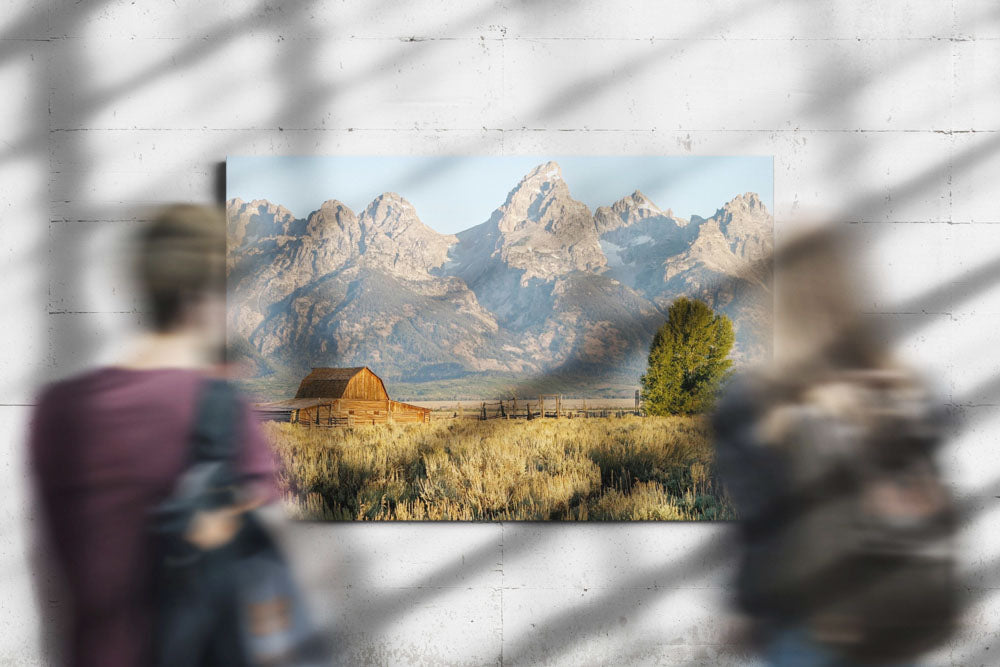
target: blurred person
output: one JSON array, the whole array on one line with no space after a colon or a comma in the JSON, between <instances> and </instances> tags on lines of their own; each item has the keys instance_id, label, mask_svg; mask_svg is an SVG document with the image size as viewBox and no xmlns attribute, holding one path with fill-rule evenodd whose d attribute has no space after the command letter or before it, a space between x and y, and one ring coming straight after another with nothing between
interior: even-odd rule
<instances>
[{"instance_id":1,"label":"blurred person","mask_svg":"<svg viewBox=\"0 0 1000 667\"><path fill-rule=\"evenodd\" d=\"M231 547L247 529L249 510L276 498L274 459L247 405L220 379L225 345L225 218L217 207L178 205L166 209L141 233L134 252L138 282L147 299L151 325L116 365L98 368L44 388L34 412L29 453L48 546L67 590L70 627L64 653L68 665L110 667L161 664L249 664L232 600L237 584L224 574L243 553ZM189 473L210 447L233 447L215 463L228 474L229 492L208 504ZM177 575L164 587L160 563L177 553L163 553L165 517L174 522L194 564L183 575L198 592L184 591ZM286 611L259 603L257 622L267 629L268 614ZM195 614L184 605L202 609Z\"/></svg>"},{"instance_id":2,"label":"blurred person","mask_svg":"<svg viewBox=\"0 0 1000 667\"><path fill-rule=\"evenodd\" d=\"M862 284L849 260L854 250L839 233L818 229L787 244L771 263L776 286L774 358L769 366L735 378L724 392L713 416L719 473L740 515L741 554L737 582L737 604L752 620L756 638L770 664L800 666L909 664L950 636L958 611L952 540L956 523L954 506L933 459L944 433L943 407L919 376L893 359L881 335L858 314Z\"/></svg>"}]
</instances>

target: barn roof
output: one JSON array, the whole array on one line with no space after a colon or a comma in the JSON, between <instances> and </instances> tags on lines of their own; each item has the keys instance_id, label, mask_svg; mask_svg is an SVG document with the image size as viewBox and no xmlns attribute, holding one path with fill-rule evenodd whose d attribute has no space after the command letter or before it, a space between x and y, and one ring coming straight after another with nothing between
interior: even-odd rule
<instances>
[{"instance_id":1,"label":"barn roof","mask_svg":"<svg viewBox=\"0 0 1000 667\"><path fill-rule=\"evenodd\" d=\"M326 404L329 401L319 398L294 398L279 401L259 403L255 404L254 408L258 410L282 410L301 409L313 407Z\"/></svg>"},{"instance_id":2,"label":"barn roof","mask_svg":"<svg viewBox=\"0 0 1000 667\"><path fill-rule=\"evenodd\" d=\"M361 372L366 369L382 382L380 378L366 367L362 366L345 368L315 367L310 372L301 382L295 398L299 399L310 398L342 398L351 379Z\"/></svg>"},{"instance_id":3,"label":"barn roof","mask_svg":"<svg viewBox=\"0 0 1000 667\"><path fill-rule=\"evenodd\" d=\"M322 405L330 404L332 402L327 398L295 398L278 401L255 403L252 408L259 412L282 411L287 411L295 409L305 409ZM408 409L429 412L432 410L427 407L396 401L392 401L393 406L401 406Z\"/></svg>"}]
</instances>

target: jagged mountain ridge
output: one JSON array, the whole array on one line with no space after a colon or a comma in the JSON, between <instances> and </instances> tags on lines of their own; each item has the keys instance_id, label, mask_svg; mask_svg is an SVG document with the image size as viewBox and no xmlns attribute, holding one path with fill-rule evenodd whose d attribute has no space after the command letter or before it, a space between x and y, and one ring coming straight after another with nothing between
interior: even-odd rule
<instances>
[{"instance_id":1,"label":"jagged mountain ridge","mask_svg":"<svg viewBox=\"0 0 1000 667\"><path fill-rule=\"evenodd\" d=\"M368 365L393 383L405 383L419 397L422 383L451 379L473 396L478 381L486 374L528 378L550 375L573 376L585 385L587 377L615 377L625 384L638 382L651 339L671 301L681 294L700 298L734 318L737 330L737 357L745 359L764 355L771 306L764 279L748 267L771 252L771 217L757 195L750 193L734 198L709 218L682 219L658 207L639 191L593 211L573 198L556 162L547 162L528 173L486 221L455 235L440 234L423 223L412 205L397 193L382 193L359 214L334 199L300 220L282 206L263 200L229 200L230 338L281 367L297 369L323 365ZM565 388L566 392L587 393L586 386Z\"/></svg>"}]
</instances>

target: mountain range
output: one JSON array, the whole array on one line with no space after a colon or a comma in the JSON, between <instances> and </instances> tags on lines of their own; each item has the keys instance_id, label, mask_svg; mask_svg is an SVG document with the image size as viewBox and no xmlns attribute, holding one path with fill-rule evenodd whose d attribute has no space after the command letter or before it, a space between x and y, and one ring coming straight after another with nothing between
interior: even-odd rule
<instances>
[{"instance_id":1,"label":"mountain range","mask_svg":"<svg viewBox=\"0 0 1000 667\"><path fill-rule=\"evenodd\" d=\"M304 371L313 366L368 366L386 380L395 398L484 398L547 391L586 396L631 395L645 366L649 345L671 302L680 295L701 299L734 320L737 340L733 355L739 364L768 354L771 298L764 266L773 246L772 217L756 193L745 193L724 204L710 217L685 219L659 207L638 191L595 211L573 197L557 163L547 161L526 174L486 221L456 234L440 234L423 223L413 205L395 192L382 193L359 214L338 200L329 200L303 219L269 200L227 201L230 350L251 366L257 392L272 398L288 397Z\"/></svg>"}]
</instances>

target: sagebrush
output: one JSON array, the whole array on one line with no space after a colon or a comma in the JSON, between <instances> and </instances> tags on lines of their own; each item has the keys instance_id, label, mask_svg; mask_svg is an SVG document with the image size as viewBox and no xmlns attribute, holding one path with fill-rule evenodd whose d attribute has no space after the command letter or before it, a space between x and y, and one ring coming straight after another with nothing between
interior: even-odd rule
<instances>
[{"instance_id":1,"label":"sagebrush","mask_svg":"<svg viewBox=\"0 0 1000 667\"><path fill-rule=\"evenodd\" d=\"M396 424L326 429L271 422L264 427L283 465L279 483L297 518L343 520L705 520L734 518L732 507L712 475L712 448L707 421L701 417L634 417L618 419L452 420L406 425Z\"/></svg>"}]
</instances>

